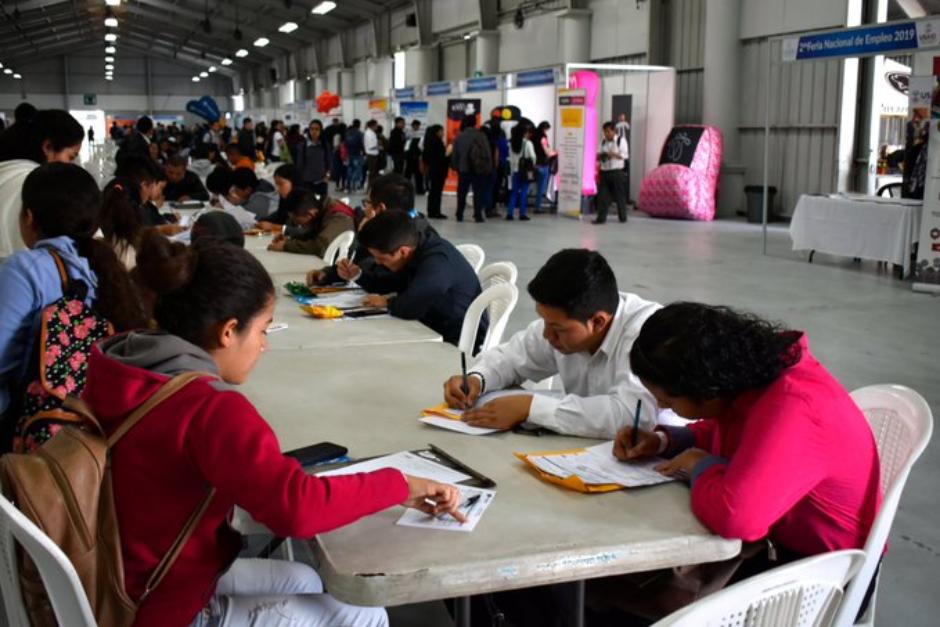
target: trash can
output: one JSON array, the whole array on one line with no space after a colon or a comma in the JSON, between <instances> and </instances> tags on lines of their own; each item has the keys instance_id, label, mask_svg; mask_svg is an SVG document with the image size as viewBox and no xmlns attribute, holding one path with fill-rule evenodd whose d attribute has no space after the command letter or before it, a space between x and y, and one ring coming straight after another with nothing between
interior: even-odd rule
<instances>
[{"instance_id":1,"label":"trash can","mask_svg":"<svg viewBox=\"0 0 940 627\"><path fill-rule=\"evenodd\" d=\"M763 219L763 193L764 189L762 185L751 185L744 188L747 200L747 221L750 223L762 223ZM777 192L776 187L768 186L768 222L773 221L774 211L774 199Z\"/></svg>"}]
</instances>

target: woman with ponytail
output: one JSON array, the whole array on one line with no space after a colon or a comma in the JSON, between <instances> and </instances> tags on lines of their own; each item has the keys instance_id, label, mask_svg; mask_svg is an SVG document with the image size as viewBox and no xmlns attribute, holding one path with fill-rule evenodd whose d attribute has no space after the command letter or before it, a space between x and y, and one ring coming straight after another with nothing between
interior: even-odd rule
<instances>
[{"instance_id":1,"label":"woman with ponytail","mask_svg":"<svg viewBox=\"0 0 940 627\"><path fill-rule=\"evenodd\" d=\"M183 229L172 222L171 218L162 215L150 202L160 195L161 173L158 166L148 159L134 155L126 155L119 160L115 176L104 189L101 213L101 228L105 241L112 247L127 269L132 271L136 262L136 250L139 245L141 236L145 229L154 228L166 235L174 235Z\"/></svg>"},{"instance_id":2,"label":"woman with ponytail","mask_svg":"<svg viewBox=\"0 0 940 627\"><path fill-rule=\"evenodd\" d=\"M41 164L55 162L72 163L78 155L85 135L83 126L67 112L60 110L46 110L37 112L33 109L25 112L23 118L0 134L0 260L26 248L19 232L20 198L23 184L28 174Z\"/></svg>"},{"instance_id":3,"label":"woman with ponytail","mask_svg":"<svg viewBox=\"0 0 940 627\"><path fill-rule=\"evenodd\" d=\"M62 298L63 286L52 251L56 252L63 262L70 281L81 281L87 288L86 302L118 330L125 330L141 326L146 322L137 293L126 271L110 247L93 237L97 230L101 194L93 177L78 165L51 163L36 168L27 176L22 189L22 207L18 229L28 249L15 254L0 266L0 413L7 421L15 408L10 405L22 397L22 388L30 377L28 371L40 328L40 313L44 308Z\"/></svg>"},{"instance_id":4,"label":"woman with ponytail","mask_svg":"<svg viewBox=\"0 0 940 627\"><path fill-rule=\"evenodd\" d=\"M92 351L83 397L108 433L113 433L134 410L174 376L192 372L204 374L157 407L121 439L111 454L114 499L121 539L126 592L138 601L159 559L211 488L215 493L166 578L140 604L135 627L203 625L342 625L348 627L387 627L385 610L350 606L327 595L315 570L302 563L259 559L237 559L243 540L227 522L236 504L278 536L307 538L351 523L362 517L402 503L436 515L451 514L462 521L457 488L402 474L396 469L325 478L307 474L298 461L285 455L272 429L237 387L246 381L265 351L276 298L273 282L261 263L247 251L211 238L200 239L188 247L148 232L139 249L136 276L156 297L153 315L159 329L119 335L98 343Z\"/></svg>"}]
</instances>

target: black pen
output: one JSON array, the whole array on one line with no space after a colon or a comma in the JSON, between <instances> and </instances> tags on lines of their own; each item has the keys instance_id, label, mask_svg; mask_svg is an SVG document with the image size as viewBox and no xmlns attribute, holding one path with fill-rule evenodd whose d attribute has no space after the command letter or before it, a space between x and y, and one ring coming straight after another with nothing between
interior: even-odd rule
<instances>
[{"instance_id":1,"label":"black pen","mask_svg":"<svg viewBox=\"0 0 940 627\"><path fill-rule=\"evenodd\" d=\"M466 399L469 395L470 391L467 372L466 357L465 352L461 352L461 357L462 379L461 389Z\"/></svg>"},{"instance_id":2,"label":"black pen","mask_svg":"<svg viewBox=\"0 0 940 627\"><path fill-rule=\"evenodd\" d=\"M638 442L638 432L642 401L641 399L638 399L636 405L633 425L633 429L631 435L631 448L636 447Z\"/></svg>"},{"instance_id":3,"label":"black pen","mask_svg":"<svg viewBox=\"0 0 940 627\"><path fill-rule=\"evenodd\" d=\"M459 506L459 509L463 509L472 507L480 498L481 496L480 494L476 494L476 495L469 497L464 503Z\"/></svg>"}]
</instances>

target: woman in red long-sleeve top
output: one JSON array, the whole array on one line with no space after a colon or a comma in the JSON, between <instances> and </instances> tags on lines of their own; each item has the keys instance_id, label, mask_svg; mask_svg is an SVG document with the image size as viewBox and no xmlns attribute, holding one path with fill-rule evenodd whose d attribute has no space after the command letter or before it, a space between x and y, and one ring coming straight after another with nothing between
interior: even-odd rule
<instances>
[{"instance_id":1,"label":"woman in red long-sleeve top","mask_svg":"<svg viewBox=\"0 0 940 627\"><path fill-rule=\"evenodd\" d=\"M876 443L865 417L842 386L812 355L805 335L729 309L693 303L674 303L655 313L645 323L631 350L631 368L664 408L670 408L684 418L697 420L686 427L659 427L653 432L641 432L632 448L632 428L626 426L618 436L614 453L624 461L657 454L671 458L660 471L689 478L692 508L697 517L717 534L750 542L767 539L773 543L782 559L794 559L830 551L863 547L881 503L880 468Z\"/></svg>"},{"instance_id":2,"label":"woman in red long-sleeve top","mask_svg":"<svg viewBox=\"0 0 940 627\"><path fill-rule=\"evenodd\" d=\"M385 626L388 620L382 608L354 608L325 595L316 572L306 566L274 560L236 560L242 539L226 522L236 504L281 537L310 537L400 503L439 513L456 511L460 493L453 487L407 476L393 469L322 479L305 473L298 462L283 455L274 433L248 400L231 386L245 381L266 347L266 330L273 316L274 290L270 276L255 258L240 248L204 237L190 248L154 235L145 239L138 253L137 271L141 281L157 295L154 316L161 330L116 336L97 346L91 357L83 396L109 434L174 375L195 371L213 374L193 382L156 408L122 438L112 451L113 485L123 556L125 590L134 601L141 599L148 579L210 487L217 489L213 500L165 580L141 602L134 625L157 626L268 624L287 619L291 624ZM424 505L426 498L437 503L436 508Z\"/></svg>"}]
</instances>

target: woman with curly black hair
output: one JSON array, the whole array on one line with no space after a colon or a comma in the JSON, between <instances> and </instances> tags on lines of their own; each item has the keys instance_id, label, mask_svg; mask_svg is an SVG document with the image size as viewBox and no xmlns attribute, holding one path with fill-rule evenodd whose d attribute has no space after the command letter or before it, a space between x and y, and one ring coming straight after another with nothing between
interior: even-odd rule
<instances>
[{"instance_id":1,"label":"woman with curly black hair","mask_svg":"<svg viewBox=\"0 0 940 627\"><path fill-rule=\"evenodd\" d=\"M686 427L658 427L656 431L639 433L634 447L629 426L619 433L614 454L625 460L659 454L672 458L661 467L666 474L687 476L692 484L692 509L707 527L724 536L749 541L768 539L795 557L863 546L881 502L880 472L877 448L868 423L845 389L812 355L804 334L728 308L686 302L671 304L650 316L631 349L631 368L656 398L661 408L670 408L685 418L697 420Z\"/></svg>"},{"instance_id":2,"label":"woman with curly black hair","mask_svg":"<svg viewBox=\"0 0 940 627\"><path fill-rule=\"evenodd\" d=\"M739 559L698 566L672 578L669 572L635 578L627 576L594 581L588 590L591 606L656 619L718 588L789 561L834 550L862 548L881 504L880 469L876 445L867 421L844 388L811 354L805 334L726 307L680 302L664 307L648 317L630 351L631 370L657 399L658 406L695 421L684 427L662 426L635 434L629 425L618 432L613 454L626 461L659 455L668 459L658 470L691 482L691 508L704 525L719 535L747 541ZM860 611L867 607L872 585Z\"/></svg>"}]
</instances>

